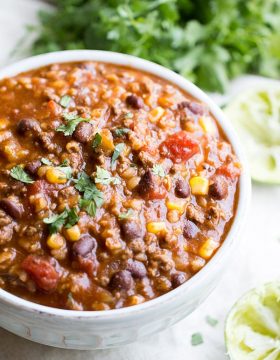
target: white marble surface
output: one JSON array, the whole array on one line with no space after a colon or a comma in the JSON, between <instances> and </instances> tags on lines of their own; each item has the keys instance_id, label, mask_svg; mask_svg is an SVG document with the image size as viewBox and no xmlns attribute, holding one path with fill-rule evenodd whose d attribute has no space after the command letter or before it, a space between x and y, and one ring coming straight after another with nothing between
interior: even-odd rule
<instances>
[{"instance_id":1,"label":"white marble surface","mask_svg":"<svg viewBox=\"0 0 280 360\"><path fill-rule=\"evenodd\" d=\"M243 244L235 261L229 265L223 278L216 289L202 306L187 318L173 327L161 333L137 343L121 348L104 351L73 351L56 349L33 343L15 336L0 329L0 359L7 360L113 360L168 360L172 359L181 360L226 360L223 332L224 322L227 313L238 297L245 291L265 281L269 281L280 277L280 266L279 262L280 246L280 187L254 185L250 216L248 220L247 228L243 235ZM10 54L15 45L24 34L24 26L28 23L35 21L35 14L38 8L44 6L37 0L0 0L0 67L9 62ZM252 85L260 79L248 77L235 82L232 86L229 95ZM191 335L195 332L201 332L205 343L195 347L191 346L190 341ZM218 325L213 328L204 321L207 314L219 320ZM223 100L217 97L218 102Z\"/></svg>"}]
</instances>

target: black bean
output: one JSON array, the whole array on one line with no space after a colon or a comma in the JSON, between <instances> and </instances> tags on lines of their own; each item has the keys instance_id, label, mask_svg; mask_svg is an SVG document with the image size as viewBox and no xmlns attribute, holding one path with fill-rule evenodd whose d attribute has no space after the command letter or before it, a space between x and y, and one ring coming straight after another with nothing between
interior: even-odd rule
<instances>
[{"instance_id":1,"label":"black bean","mask_svg":"<svg viewBox=\"0 0 280 360\"><path fill-rule=\"evenodd\" d=\"M142 176L138 185L137 188L138 193L142 196L146 196L153 188L155 185L155 181L152 173L150 169L148 169Z\"/></svg>"},{"instance_id":2,"label":"black bean","mask_svg":"<svg viewBox=\"0 0 280 360\"><path fill-rule=\"evenodd\" d=\"M13 218L15 219L19 219L23 217L24 211L23 205L19 203L8 198L5 198L0 201L0 208L1 208L9 215Z\"/></svg>"},{"instance_id":3,"label":"black bean","mask_svg":"<svg viewBox=\"0 0 280 360\"><path fill-rule=\"evenodd\" d=\"M74 243L72 250L74 256L77 256L86 257L92 254L92 252L96 249L97 245L97 243L95 239L91 236L87 234L88 235L83 235L78 241Z\"/></svg>"},{"instance_id":4,"label":"black bean","mask_svg":"<svg viewBox=\"0 0 280 360\"><path fill-rule=\"evenodd\" d=\"M138 97L134 95L129 95L128 97L127 95L126 101L127 105L131 106L132 108L139 109L143 107L144 105L142 98Z\"/></svg>"},{"instance_id":5,"label":"black bean","mask_svg":"<svg viewBox=\"0 0 280 360\"><path fill-rule=\"evenodd\" d=\"M94 131L93 125L87 122L82 122L78 124L75 130L73 135L76 140L82 143L87 143L90 139Z\"/></svg>"},{"instance_id":6,"label":"black bean","mask_svg":"<svg viewBox=\"0 0 280 360\"><path fill-rule=\"evenodd\" d=\"M184 282L190 277L186 275L188 274L181 272L177 272L179 273L172 274L171 279L172 284L173 288L176 288L184 283Z\"/></svg>"},{"instance_id":7,"label":"black bean","mask_svg":"<svg viewBox=\"0 0 280 360\"><path fill-rule=\"evenodd\" d=\"M228 184L226 180L221 176L217 176L214 180L214 181L209 187L209 195L213 198L219 200L221 200L227 197L228 193Z\"/></svg>"},{"instance_id":8,"label":"black bean","mask_svg":"<svg viewBox=\"0 0 280 360\"><path fill-rule=\"evenodd\" d=\"M187 182L180 179L179 178L176 182L175 187L175 195L180 198L187 198L190 194L190 188L188 183Z\"/></svg>"},{"instance_id":9,"label":"black bean","mask_svg":"<svg viewBox=\"0 0 280 360\"><path fill-rule=\"evenodd\" d=\"M186 239L192 239L196 236L199 231L199 229L192 221L188 220L185 223L183 231L183 234Z\"/></svg>"},{"instance_id":10,"label":"black bean","mask_svg":"<svg viewBox=\"0 0 280 360\"><path fill-rule=\"evenodd\" d=\"M206 113L207 111L207 110L204 105L201 104L196 102L188 101L183 101L177 105L179 110L187 109L191 111L194 115L202 115Z\"/></svg>"},{"instance_id":11,"label":"black bean","mask_svg":"<svg viewBox=\"0 0 280 360\"><path fill-rule=\"evenodd\" d=\"M135 260L129 259L127 262L126 270L127 270L131 273L134 278L139 278L139 279L143 278L147 275L147 271L145 266L142 262Z\"/></svg>"},{"instance_id":12,"label":"black bean","mask_svg":"<svg viewBox=\"0 0 280 360\"><path fill-rule=\"evenodd\" d=\"M37 134L41 132L41 128L37 120L29 118L25 118L20 120L17 125L17 131L20 135L33 134Z\"/></svg>"},{"instance_id":13,"label":"black bean","mask_svg":"<svg viewBox=\"0 0 280 360\"><path fill-rule=\"evenodd\" d=\"M132 240L137 238L141 238L143 236L143 232L141 226L141 224L135 220L126 220L121 223L121 230L123 237L127 240Z\"/></svg>"},{"instance_id":14,"label":"black bean","mask_svg":"<svg viewBox=\"0 0 280 360\"><path fill-rule=\"evenodd\" d=\"M30 175L34 175L38 173L37 172L40 166L42 165L40 160L35 160L26 164L24 169L26 169L24 170L30 174Z\"/></svg>"},{"instance_id":15,"label":"black bean","mask_svg":"<svg viewBox=\"0 0 280 360\"><path fill-rule=\"evenodd\" d=\"M126 270L123 270L116 272L111 278L109 285L112 289L117 290L130 290L133 286L133 280L132 276L130 272Z\"/></svg>"}]
</instances>

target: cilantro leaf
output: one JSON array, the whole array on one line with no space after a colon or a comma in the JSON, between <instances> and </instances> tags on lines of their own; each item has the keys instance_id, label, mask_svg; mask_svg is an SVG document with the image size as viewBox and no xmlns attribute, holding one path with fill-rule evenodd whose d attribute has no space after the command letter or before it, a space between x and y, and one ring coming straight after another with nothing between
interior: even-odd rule
<instances>
[{"instance_id":1,"label":"cilantro leaf","mask_svg":"<svg viewBox=\"0 0 280 360\"><path fill-rule=\"evenodd\" d=\"M93 141L92 146L93 148L97 148L102 142L102 136L98 133L96 133L94 138Z\"/></svg>"},{"instance_id":2,"label":"cilantro leaf","mask_svg":"<svg viewBox=\"0 0 280 360\"><path fill-rule=\"evenodd\" d=\"M34 182L30 176L25 172L21 166L17 165L18 166L13 167L10 172L11 177L15 179L24 183L30 184Z\"/></svg>"},{"instance_id":3,"label":"cilantro leaf","mask_svg":"<svg viewBox=\"0 0 280 360\"><path fill-rule=\"evenodd\" d=\"M125 147L125 144L124 143L120 143L115 146L115 149L113 153L111 163L114 164L114 163L123 151Z\"/></svg>"},{"instance_id":4,"label":"cilantro leaf","mask_svg":"<svg viewBox=\"0 0 280 360\"><path fill-rule=\"evenodd\" d=\"M121 182L119 178L113 177L111 176L110 172L105 169L104 169L99 166L97 166L97 169L95 179L95 183L100 183L104 185L108 185L111 183L115 185L120 184Z\"/></svg>"},{"instance_id":5,"label":"cilantro leaf","mask_svg":"<svg viewBox=\"0 0 280 360\"><path fill-rule=\"evenodd\" d=\"M83 118L77 115L76 112L71 112L73 113L63 113L63 116L67 123L59 126L56 129L57 132L63 132L65 136L71 136L74 132L77 126L80 122L87 122L91 120L88 118Z\"/></svg>"},{"instance_id":6,"label":"cilantro leaf","mask_svg":"<svg viewBox=\"0 0 280 360\"><path fill-rule=\"evenodd\" d=\"M214 327L218 324L218 320L213 318L210 316L206 316L205 321L206 319L206 321L210 326Z\"/></svg>"},{"instance_id":7,"label":"cilantro leaf","mask_svg":"<svg viewBox=\"0 0 280 360\"><path fill-rule=\"evenodd\" d=\"M49 159L45 158L41 158L41 163L45 165L51 166L52 164L52 163Z\"/></svg>"},{"instance_id":8,"label":"cilantro leaf","mask_svg":"<svg viewBox=\"0 0 280 360\"><path fill-rule=\"evenodd\" d=\"M121 137L129 132L131 130L128 128L116 128L118 129L114 129L114 135L117 137Z\"/></svg>"},{"instance_id":9,"label":"cilantro leaf","mask_svg":"<svg viewBox=\"0 0 280 360\"><path fill-rule=\"evenodd\" d=\"M73 209L66 209L60 214L54 214L52 215L48 218L43 219L44 223L49 225L49 230L50 234L53 234L59 232L64 225L66 227L64 228L69 228L76 224L79 220L79 218L76 208L71 208Z\"/></svg>"},{"instance_id":10,"label":"cilantro leaf","mask_svg":"<svg viewBox=\"0 0 280 360\"><path fill-rule=\"evenodd\" d=\"M128 209L128 211L123 213L120 213L119 216L118 216L120 220L128 219L132 217L133 217L134 213L135 212L131 209Z\"/></svg>"},{"instance_id":11,"label":"cilantro leaf","mask_svg":"<svg viewBox=\"0 0 280 360\"><path fill-rule=\"evenodd\" d=\"M94 216L95 216L96 212L96 209L101 207L102 206L104 201L103 194L102 192L97 189L95 185L90 178L86 173L83 172L78 175L78 179L74 180L75 186L76 189L82 193L83 193L83 197L80 201L79 203L80 207L86 210L89 215Z\"/></svg>"},{"instance_id":12,"label":"cilantro leaf","mask_svg":"<svg viewBox=\"0 0 280 360\"><path fill-rule=\"evenodd\" d=\"M192 333L191 342L192 346L196 346L202 344L204 342L203 339L202 334L200 333L194 333L193 335Z\"/></svg>"},{"instance_id":13,"label":"cilantro leaf","mask_svg":"<svg viewBox=\"0 0 280 360\"><path fill-rule=\"evenodd\" d=\"M164 170L162 166L158 164L155 164L152 169L152 171L155 175L159 175L158 176L163 178L166 175Z\"/></svg>"},{"instance_id":14,"label":"cilantro leaf","mask_svg":"<svg viewBox=\"0 0 280 360\"><path fill-rule=\"evenodd\" d=\"M60 100L59 104L63 107L66 108L70 105L72 98L70 96L66 95L64 95Z\"/></svg>"},{"instance_id":15,"label":"cilantro leaf","mask_svg":"<svg viewBox=\"0 0 280 360\"><path fill-rule=\"evenodd\" d=\"M65 175L67 179L71 179L72 173L72 168L69 166L67 161L64 161L61 165L54 167L57 169L63 172Z\"/></svg>"}]
</instances>

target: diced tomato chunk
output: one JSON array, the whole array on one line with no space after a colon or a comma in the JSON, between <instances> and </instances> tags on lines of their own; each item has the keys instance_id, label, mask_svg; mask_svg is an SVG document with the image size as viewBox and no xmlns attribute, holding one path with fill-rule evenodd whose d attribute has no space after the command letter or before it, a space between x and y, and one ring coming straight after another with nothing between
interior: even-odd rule
<instances>
[{"instance_id":1,"label":"diced tomato chunk","mask_svg":"<svg viewBox=\"0 0 280 360\"><path fill-rule=\"evenodd\" d=\"M50 111L51 115L56 116L58 116L61 112L61 106L57 104L54 100L50 100L47 104L48 110Z\"/></svg>"},{"instance_id":2,"label":"diced tomato chunk","mask_svg":"<svg viewBox=\"0 0 280 360\"><path fill-rule=\"evenodd\" d=\"M236 178L240 176L241 172L241 171L240 167L236 166L231 162L232 163L225 164L218 168L216 173L224 176L231 179L231 180L235 180Z\"/></svg>"},{"instance_id":3,"label":"diced tomato chunk","mask_svg":"<svg viewBox=\"0 0 280 360\"><path fill-rule=\"evenodd\" d=\"M47 292L50 292L55 290L57 286L59 279L59 275L53 265L51 265L49 261L41 256L29 255L24 260L21 265L22 269L25 270L35 283L38 288Z\"/></svg>"},{"instance_id":4,"label":"diced tomato chunk","mask_svg":"<svg viewBox=\"0 0 280 360\"><path fill-rule=\"evenodd\" d=\"M199 152L199 145L197 141L191 138L189 134L185 131L180 131L167 137L167 139L160 144L160 150L161 154L171 159L175 162L180 162L189 160L192 156Z\"/></svg>"}]
</instances>

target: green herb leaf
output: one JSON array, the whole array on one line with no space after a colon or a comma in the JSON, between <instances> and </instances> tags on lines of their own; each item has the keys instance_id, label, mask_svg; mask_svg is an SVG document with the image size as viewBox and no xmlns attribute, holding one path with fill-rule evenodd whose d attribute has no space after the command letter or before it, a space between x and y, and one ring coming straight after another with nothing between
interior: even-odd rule
<instances>
[{"instance_id":1,"label":"green herb leaf","mask_svg":"<svg viewBox=\"0 0 280 360\"><path fill-rule=\"evenodd\" d=\"M102 192L97 189L95 185L90 178L86 173L83 172L78 175L78 179L74 180L75 186L75 188L79 191L83 193L83 197L80 201L79 203L80 207L86 210L89 215L94 216L95 216L96 212L96 209L101 207L102 206L104 201L103 194Z\"/></svg>"},{"instance_id":2,"label":"green herb leaf","mask_svg":"<svg viewBox=\"0 0 280 360\"><path fill-rule=\"evenodd\" d=\"M120 220L128 219L132 217L133 217L134 213L135 212L131 209L128 209L128 211L124 213L120 213L118 217L119 217Z\"/></svg>"},{"instance_id":3,"label":"green herb leaf","mask_svg":"<svg viewBox=\"0 0 280 360\"><path fill-rule=\"evenodd\" d=\"M92 146L94 149L98 147L102 142L102 136L98 133L96 133L94 138L93 141Z\"/></svg>"},{"instance_id":4,"label":"green herb leaf","mask_svg":"<svg viewBox=\"0 0 280 360\"><path fill-rule=\"evenodd\" d=\"M70 96L66 95L64 95L60 100L60 105L65 108L67 108L69 106L72 99Z\"/></svg>"},{"instance_id":5,"label":"green herb leaf","mask_svg":"<svg viewBox=\"0 0 280 360\"><path fill-rule=\"evenodd\" d=\"M210 326L214 327L218 324L218 320L213 318L209 316L206 316L205 321L206 319L206 321Z\"/></svg>"},{"instance_id":6,"label":"green herb leaf","mask_svg":"<svg viewBox=\"0 0 280 360\"><path fill-rule=\"evenodd\" d=\"M71 179L72 173L72 168L69 166L67 161L64 161L61 165L54 167L57 169L63 172L65 175L67 179Z\"/></svg>"},{"instance_id":7,"label":"green herb leaf","mask_svg":"<svg viewBox=\"0 0 280 360\"><path fill-rule=\"evenodd\" d=\"M114 163L120 155L124 149L125 148L125 144L123 143L119 143L119 144L115 146L115 149L113 153L111 163L114 164Z\"/></svg>"},{"instance_id":8,"label":"green herb leaf","mask_svg":"<svg viewBox=\"0 0 280 360\"><path fill-rule=\"evenodd\" d=\"M30 184L34 182L30 176L25 172L21 166L17 165L18 166L13 167L10 172L11 177L15 179L24 183Z\"/></svg>"},{"instance_id":9,"label":"green herb leaf","mask_svg":"<svg viewBox=\"0 0 280 360\"><path fill-rule=\"evenodd\" d=\"M131 130L128 128L119 128L114 130L114 135L117 137L121 137L129 132Z\"/></svg>"},{"instance_id":10,"label":"green herb leaf","mask_svg":"<svg viewBox=\"0 0 280 360\"><path fill-rule=\"evenodd\" d=\"M87 122L91 120L88 118L83 118L77 115L76 112L71 112L73 113L63 113L63 116L67 123L56 128L56 131L59 132L63 132L65 136L71 136L74 132L76 128L77 125L81 122Z\"/></svg>"},{"instance_id":11,"label":"green herb leaf","mask_svg":"<svg viewBox=\"0 0 280 360\"><path fill-rule=\"evenodd\" d=\"M158 176L163 178L166 175L164 170L162 166L158 164L155 164L152 169L152 171L155 175L159 175Z\"/></svg>"},{"instance_id":12,"label":"green herb leaf","mask_svg":"<svg viewBox=\"0 0 280 360\"><path fill-rule=\"evenodd\" d=\"M45 165L51 166L52 164L52 163L49 159L45 158L41 158L41 163Z\"/></svg>"},{"instance_id":13,"label":"green herb leaf","mask_svg":"<svg viewBox=\"0 0 280 360\"><path fill-rule=\"evenodd\" d=\"M66 229L71 227L75 225L79 220L79 218L78 214L77 209L73 208L68 211L68 213L67 220L65 224L65 227Z\"/></svg>"},{"instance_id":14,"label":"green herb leaf","mask_svg":"<svg viewBox=\"0 0 280 360\"><path fill-rule=\"evenodd\" d=\"M97 167L95 179L95 183L100 183L104 185L108 185L111 183L115 185L120 184L121 182L119 178L113 177L111 176L110 172L105 169L102 168L98 166Z\"/></svg>"},{"instance_id":15,"label":"green herb leaf","mask_svg":"<svg viewBox=\"0 0 280 360\"><path fill-rule=\"evenodd\" d=\"M191 342L192 346L196 346L202 344L204 342L203 339L202 334L200 333L194 333L193 335L192 333Z\"/></svg>"},{"instance_id":16,"label":"green herb leaf","mask_svg":"<svg viewBox=\"0 0 280 360\"><path fill-rule=\"evenodd\" d=\"M60 214L54 214L52 215L48 218L43 219L44 223L49 225L49 230L50 234L53 234L59 232L64 225L66 227L64 228L69 228L74 225L79 221L79 217L76 209L72 208L73 209L66 209Z\"/></svg>"}]
</instances>

